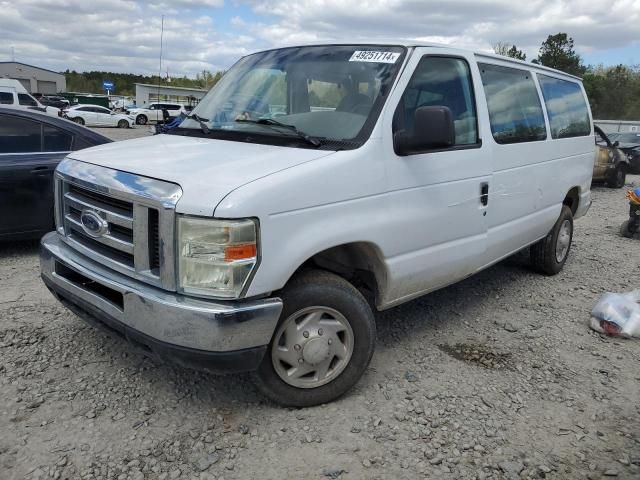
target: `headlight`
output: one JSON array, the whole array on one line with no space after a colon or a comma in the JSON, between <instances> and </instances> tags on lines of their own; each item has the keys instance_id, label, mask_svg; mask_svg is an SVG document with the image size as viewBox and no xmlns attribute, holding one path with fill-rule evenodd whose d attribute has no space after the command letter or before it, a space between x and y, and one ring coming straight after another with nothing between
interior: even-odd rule
<instances>
[{"instance_id":1,"label":"headlight","mask_svg":"<svg viewBox=\"0 0 640 480\"><path fill-rule=\"evenodd\" d=\"M178 283L181 291L188 294L224 298L238 298L257 263L257 224L251 219L237 220L222 220L191 217L178 217Z\"/></svg>"}]
</instances>

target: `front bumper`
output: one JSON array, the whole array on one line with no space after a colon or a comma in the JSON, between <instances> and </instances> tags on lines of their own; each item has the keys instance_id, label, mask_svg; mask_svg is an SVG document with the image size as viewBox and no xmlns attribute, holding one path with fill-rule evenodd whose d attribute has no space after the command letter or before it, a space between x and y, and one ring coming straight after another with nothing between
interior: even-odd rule
<instances>
[{"instance_id":1,"label":"front bumper","mask_svg":"<svg viewBox=\"0 0 640 480\"><path fill-rule=\"evenodd\" d=\"M42 277L45 284L62 303L89 323L103 327L125 338L148 353L174 361L185 366L220 373L255 369L262 360L277 324L282 308L282 300L275 298L247 301L224 301L215 302L197 299L158 289L109 269L91 260L69 247L56 232L52 232L42 237L40 256Z\"/></svg>"}]
</instances>

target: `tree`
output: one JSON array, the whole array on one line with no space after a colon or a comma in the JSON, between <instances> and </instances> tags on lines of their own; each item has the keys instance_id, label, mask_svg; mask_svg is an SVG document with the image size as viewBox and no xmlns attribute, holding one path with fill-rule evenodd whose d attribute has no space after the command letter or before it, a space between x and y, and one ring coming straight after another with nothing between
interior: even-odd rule
<instances>
[{"instance_id":1,"label":"tree","mask_svg":"<svg viewBox=\"0 0 640 480\"><path fill-rule=\"evenodd\" d=\"M526 60L526 54L521 50L517 49L516 45L509 46L509 44L504 42L499 42L494 45L494 52L499 55L505 56L521 60Z\"/></svg>"},{"instance_id":2,"label":"tree","mask_svg":"<svg viewBox=\"0 0 640 480\"><path fill-rule=\"evenodd\" d=\"M543 42L539 51L538 58L533 62L563 71L570 74L581 76L586 72L586 68L582 63L582 58L574 51L574 40L565 33L559 33L555 35L549 35L545 41Z\"/></svg>"}]
</instances>

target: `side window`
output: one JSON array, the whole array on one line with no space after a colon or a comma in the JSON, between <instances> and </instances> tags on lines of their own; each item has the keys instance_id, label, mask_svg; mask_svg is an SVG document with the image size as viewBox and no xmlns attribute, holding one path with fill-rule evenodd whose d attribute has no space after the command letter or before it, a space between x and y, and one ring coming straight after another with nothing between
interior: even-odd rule
<instances>
[{"instance_id":1,"label":"side window","mask_svg":"<svg viewBox=\"0 0 640 480\"><path fill-rule=\"evenodd\" d=\"M94 107L95 112L98 113L105 114L109 115L111 113L110 110L106 109L107 108Z\"/></svg>"},{"instance_id":2,"label":"side window","mask_svg":"<svg viewBox=\"0 0 640 480\"><path fill-rule=\"evenodd\" d=\"M546 139L546 131L545 122L540 100L531 72L524 70L486 64L479 64L483 84L487 101L492 133L496 143L505 144L537 141Z\"/></svg>"},{"instance_id":3,"label":"side window","mask_svg":"<svg viewBox=\"0 0 640 480\"><path fill-rule=\"evenodd\" d=\"M8 115L0 115L0 154L7 153L21 153L40 152L42 135L41 128L41 124L32 121L17 117Z\"/></svg>"},{"instance_id":4,"label":"side window","mask_svg":"<svg viewBox=\"0 0 640 480\"><path fill-rule=\"evenodd\" d=\"M394 119L394 130L404 130L412 134L414 130L415 111L420 107L429 106L444 106L449 108L453 115L455 130L455 146L472 145L478 143L476 110L474 101L473 88L469 66L465 60L458 58L427 56L422 58L413 75L405 91L396 111Z\"/></svg>"},{"instance_id":5,"label":"side window","mask_svg":"<svg viewBox=\"0 0 640 480\"><path fill-rule=\"evenodd\" d=\"M175 105L169 104L165 107L169 110L176 111L176 110L180 110L181 107L179 105Z\"/></svg>"},{"instance_id":6,"label":"side window","mask_svg":"<svg viewBox=\"0 0 640 480\"><path fill-rule=\"evenodd\" d=\"M538 79L542 90L551 129L552 138L556 139L589 135L591 130L588 109L580 84L569 81L538 74Z\"/></svg>"},{"instance_id":7,"label":"side window","mask_svg":"<svg viewBox=\"0 0 640 480\"><path fill-rule=\"evenodd\" d=\"M52 126L44 125L43 130L44 143L43 148L43 152L65 152L71 150L72 135L64 131Z\"/></svg>"},{"instance_id":8,"label":"side window","mask_svg":"<svg viewBox=\"0 0 640 480\"><path fill-rule=\"evenodd\" d=\"M151 110L155 110L157 108L157 104L151 104L148 109Z\"/></svg>"},{"instance_id":9,"label":"side window","mask_svg":"<svg viewBox=\"0 0 640 480\"><path fill-rule=\"evenodd\" d=\"M9 105L13 104L13 93L7 92L0 92L0 104L9 104Z\"/></svg>"},{"instance_id":10,"label":"side window","mask_svg":"<svg viewBox=\"0 0 640 480\"><path fill-rule=\"evenodd\" d=\"M20 105L29 106L38 106L37 102L29 95L21 93L18 93L18 100Z\"/></svg>"}]
</instances>

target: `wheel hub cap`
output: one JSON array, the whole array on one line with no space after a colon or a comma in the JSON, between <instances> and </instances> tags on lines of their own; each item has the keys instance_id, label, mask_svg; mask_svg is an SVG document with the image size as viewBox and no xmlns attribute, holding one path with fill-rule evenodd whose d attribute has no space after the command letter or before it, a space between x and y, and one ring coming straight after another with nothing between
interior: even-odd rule
<instances>
[{"instance_id":1,"label":"wheel hub cap","mask_svg":"<svg viewBox=\"0 0 640 480\"><path fill-rule=\"evenodd\" d=\"M303 354L302 355L303 361L312 365L316 365L329 357L331 349L326 339L318 338L314 338L306 342L302 350Z\"/></svg>"},{"instance_id":2,"label":"wheel hub cap","mask_svg":"<svg viewBox=\"0 0 640 480\"><path fill-rule=\"evenodd\" d=\"M272 346L271 354L273 367L280 378L288 384L300 388L316 388L333 380L346 368L353 352L354 338L353 331L347 319L339 312L328 307L310 307L300 310L288 317L279 327Z\"/></svg>"}]
</instances>

